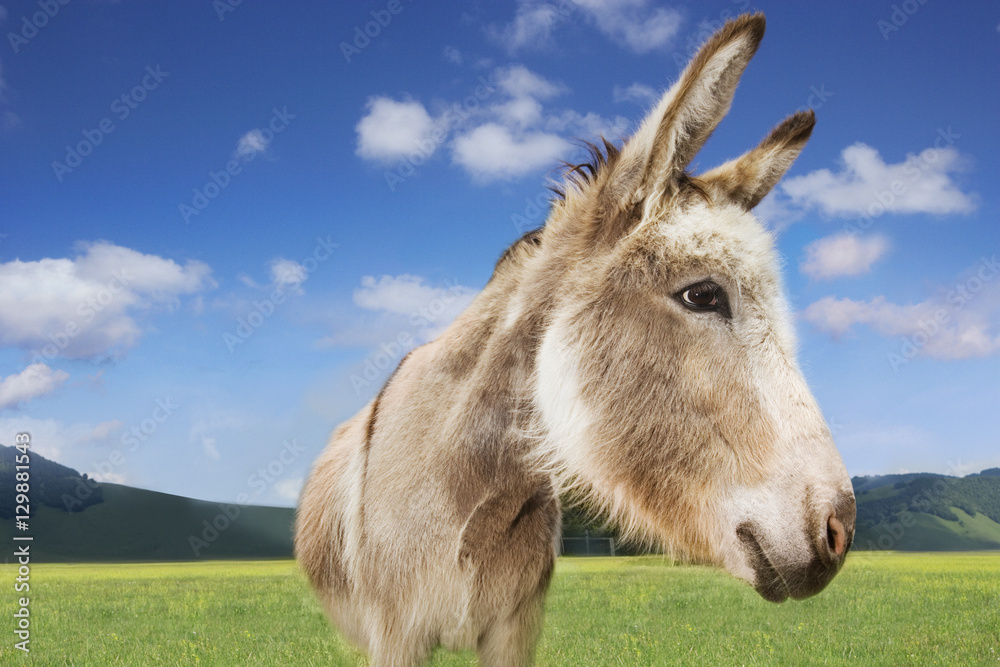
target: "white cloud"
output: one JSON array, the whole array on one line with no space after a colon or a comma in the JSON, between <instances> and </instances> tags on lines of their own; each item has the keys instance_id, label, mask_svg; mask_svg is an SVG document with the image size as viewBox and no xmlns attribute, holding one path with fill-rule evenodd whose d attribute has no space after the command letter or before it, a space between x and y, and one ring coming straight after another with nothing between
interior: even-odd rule
<instances>
[{"instance_id":1,"label":"white cloud","mask_svg":"<svg viewBox=\"0 0 1000 667\"><path fill-rule=\"evenodd\" d=\"M104 241L82 243L77 247L84 252L75 259L76 273L81 279L102 281L107 279L125 283L126 288L135 292L152 295L159 300L174 301L177 294L198 292L212 285L208 264L195 260L190 260L182 267L172 260L140 252Z\"/></svg>"},{"instance_id":2,"label":"white cloud","mask_svg":"<svg viewBox=\"0 0 1000 667\"><path fill-rule=\"evenodd\" d=\"M781 231L787 228L793 223L802 218L804 213L801 208L793 207L788 197L781 195L780 191L776 188L771 190L753 210L754 215L771 229Z\"/></svg>"},{"instance_id":3,"label":"white cloud","mask_svg":"<svg viewBox=\"0 0 1000 667\"><path fill-rule=\"evenodd\" d=\"M522 66L514 66L496 71L497 86L506 98L485 109L486 121L456 137L451 144L453 163L463 167L479 182L513 179L554 165L574 148L566 136L595 138L601 136L617 137L625 133L629 121L619 116L609 120L595 113L582 114L574 110L546 110L542 102L566 92L565 86L553 82Z\"/></svg>"},{"instance_id":4,"label":"white cloud","mask_svg":"<svg viewBox=\"0 0 1000 667\"><path fill-rule=\"evenodd\" d=\"M0 410L13 408L23 403L52 392L64 383L70 376L65 371L52 369L44 363L36 363L29 366L19 373L10 375L0 381Z\"/></svg>"},{"instance_id":5,"label":"white cloud","mask_svg":"<svg viewBox=\"0 0 1000 667\"><path fill-rule=\"evenodd\" d=\"M373 276L364 276L361 281L361 287L354 290L353 300L356 305L366 310L381 311L408 316L418 312L422 308L432 308L450 320L468 305L477 292L470 288L459 285L452 285L444 287L434 287L426 283L423 277L405 274L397 276L383 275L377 279Z\"/></svg>"},{"instance_id":6,"label":"white cloud","mask_svg":"<svg viewBox=\"0 0 1000 667\"><path fill-rule=\"evenodd\" d=\"M806 247L806 257L800 265L800 270L806 275L814 279L830 279L842 276L854 276L869 272L872 265L889 250L889 242L885 237L876 235L865 238L845 233L841 233L816 240Z\"/></svg>"},{"instance_id":7,"label":"white cloud","mask_svg":"<svg viewBox=\"0 0 1000 667\"><path fill-rule=\"evenodd\" d=\"M616 85L613 90L613 99L615 103L628 102L633 102L644 107L649 107L659 100L660 94L654 88L640 83L636 82L626 87Z\"/></svg>"},{"instance_id":8,"label":"white cloud","mask_svg":"<svg viewBox=\"0 0 1000 667\"><path fill-rule=\"evenodd\" d=\"M95 426L87 422L65 423L53 418L43 419L19 415L0 419L0 444L14 444L15 433L31 433L31 450L44 457L77 470L101 482L126 483L125 475L111 470L113 466L107 456L107 451L98 444L120 430L125 425L119 420L104 421ZM94 472L92 467L98 467L103 472Z\"/></svg>"},{"instance_id":9,"label":"white cloud","mask_svg":"<svg viewBox=\"0 0 1000 667\"><path fill-rule=\"evenodd\" d=\"M405 274L396 276L363 276L360 287L353 292L353 303L367 313L360 316L356 313L342 313L335 316L332 333L318 342L322 346L375 346L396 341L404 334L417 343L427 342L441 333L474 299L478 291L460 284L430 285L424 277Z\"/></svg>"},{"instance_id":10,"label":"white cloud","mask_svg":"<svg viewBox=\"0 0 1000 667\"><path fill-rule=\"evenodd\" d=\"M490 26L487 33L511 52L515 52L524 49L538 49L550 46L553 29L561 19L562 16L556 6L549 3L530 0L521 0L518 4L517 12L513 21L504 27Z\"/></svg>"},{"instance_id":11,"label":"white cloud","mask_svg":"<svg viewBox=\"0 0 1000 667\"><path fill-rule=\"evenodd\" d=\"M548 99L560 94L566 90L563 86L554 83L520 65L496 71L497 87L510 98L492 106L488 111L506 126L514 128L524 128L536 125L543 119L543 106L540 100Z\"/></svg>"},{"instance_id":12,"label":"white cloud","mask_svg":"<svg viewBox=\"0 0 1000 667\"><path fill-rule=\"evenodd\" d=\"M307 280L308 276L308 272L304 266L297 261L283 258L275 258L270 263L270 271L272 283L275 287L297 287Z\"/></svg>"},{"instance_id":13,"label":"white cloud","mask_svg":"<svg viewBox=\"0 0 1000 667\"><path fill-rule=\"evenodd\" d=\"M268 141L260 129L253 129L248 132L239 139L235 153L236 157L245 161L251 160L258 155L267 151Z\"/></svg>"},{"instance_id":14,"label":"white cloud","mask_svg":"<svg viewBox=\"0 0 1000 667\"><path fill-rule=\"evenodd\" d=\"M878 320L888 324L890 317L895 316L892 326L887 327L888 335L894 335L902 327L898 326L904 322L913 321L913 306L901 307L887 302L884 297L877 297L868 301L856 301L852 299L827 296L813 303L801 313L802 318L815 326L819 329L840 337L851 331L853 326L860 323L872 323ZM910 308L910 316L903 318L898 317L902 308ZM931 314L924 311L923 315Z\"/></svg>"},{"instance_id":15,"label":"white cloud","mask_svg":"<svg viewBox=\"0 0 1000 667\"><path fill-rule=\"evenodd\" d=\"M63 453L70 450L79 443L87 441L94 428L92 424L84 423L67 424L55 419L41 419L19 415L0 419L0 444L14 445L16 433L31 433L31 447L33 451L49 459L66 464L63 458Z\"/></svg>"},{"instance_id":16,"label":"white cloud","mask_svg":"<svg viewBox=\"0 0 1000 667\"><path fill-rule=\"evenodd\" d=\"M540 99L547 99L567 91L565 87L551 81L519 64L505 69L498 70L496 78L498 86L509 95L514 98L529 97Z\"/></svg>"},{"instance_id":17,"label":"white cloud","mask_svg":"<svg viewBox=\"0 0 1000 667\"><path fill-rule=\"evenodd\" d=\"M368 100L366 115L361 119L356 127L358 138L356 153L364 159L382 162L388 162L404 158L417 151L427 157L435 151L437 144L431 137L435 122L422 104L415 101L398 101L385 97L375 97Z\"/></svg>"},{"instance_id":18,"label":"white cloud","mask_svg":"<svg viewBox=\"0 0 1000 667\"><path fill-rule=\"evenodd\" d=\"M448 141L453 163L463 168L479 182L513 179L547 167L552 168L573 149L567 136L595 139L601 135L616 139L626 133L630 122L622 117L606 118L598 114L546 108L548 101L567 91L565 87L519 65L494 69L489 86L493 87L476 109L452 103L438 117L432 117L418 101L399 102L383 97L371 99L367 112L358 125L358 156L380 163L407 158L416 153L424 160L434 153L439 145Z\"/></svg>"},{"instance_id":19,"label":"white cloud","mask_svg":"<svg viewBox=\"0 0 1000 667\"><path fill-rule=\"evenodd\" d=\"M100 483L107 483L124 485L128 482L127 477L122 473L110 471L103 472L89 472L88 476Z\"/></svg>"},{"instance_id":20,"label":"white cloud","mask_svg":"<svg viewBox=\"0 0 1000 667\"><path fill-rule=\"evenodd\" d=\"M610 140L622 138L627 134L630 126L630 121L622 116L616 116L612 118L606 118L598 114L591 112L584 114L571 110L567 110L549 115L542 124L543 129L552 132L559 132L578 137L589 137L593 139L604 137Z\"/></svg>"},{"instance_id":21,"label":"white cloud","mask_svg":"<svg viewBox=\"0 0 1000 667\"><path fill-rule=\"evenodd\" d=\"M237 279L245 286L255 290L261 290L269 292L279 290L286 294L303 295L302 284L309 278L309 272L304 265L297 261L277 256L268 262L268 271L270 282L266 284L260 284L247 274L241 273L237 275ZM232 302L218 302L217 307L224 303L239 310L245 307L246 303L240 299Z\"/></svg>"},{"instance_id":22,"label":"white cloud","mask_svg":"<svg viewBox=\"0 0 1000 667\"><path fill-rule=\"evenodd\" d=\"M204 437L202 440L202 448L205 455L214 460L219 460L221 457L216 445L216 439L211 437Z\"/></svg>"},{"instance_id":23,"label":"white cloud","mask_svg":"<svg viewBox=\"0 0 1000 667\"><path fill-rule=\"evenodd\" d=\"M506 127L521 129L530 127L539 123L543 118L543 105L537 100L530 97L517 97L495 106L491 109Z\"/></svg>"},{"instance_id":24,"label":"white cloud","mask_svg":"<svg viewBox=\"0 0 1000 667\"><path fill-rule=\"evenodd\" d=\"M570 142L557 135L541 132L529 132L517 137L507 128L495 123L487 123L455 139L453 146L453 160L472 174L475 179L486 181L516 178L554 163L572 148Z\"/></svg>"},{"instance_id":25,"label":"white cloud","mask_svg":"<svg viewBox=\"0 0 1000 667\"><path fill-rule=\"evenodd\" d=\"M607 37L620 46L636 53L645 53L667 47L677 34L682 20L680 13L675 10L657 7L649 0L575 0L569 3L538 0L519 0L516 13L512 23L499 27L491 24L486 32L512 53L523 50L541 49L553 46L553 33L560 23L572 19L576 11Z\"/></svg>"},{"instance_id":26,"label":"white cloud","mask_svg":"<svg viewBox=\"0 0 1000 667\"><path fill-rule=\"evenodd\" d=\"M222 457L219 447L220 443L234 442L234 437L244 441L247 432L259 432L261 428L258 417L241 411L200 405L196 409L196 414L187 435L189 443L200 450L203 455L212 460L219 461Z\"/></svg>"},{"instance_id":27,"label":"white cloud","mask_svg":"<svg viewBox=\"0 0 1000 667\"><path fill-rule=\"evenodd\" d=\"M827 297L812 304L802 312L802 317L819 329L840 338L849 333L858 325L865 325L881 335L900 339L899 354L908 358L917 354L939 359L963 359L989 356L1000 352L1000 281L994 280L997 265L994 260L992 271L978 271L954 286L918 303L904 305L893 303L881 296L867 300ZM983 267L992 266L984 262Z\"/></svg>"},{"instance_id":28,"label":"white cloud","mask_svg":"<svg viewBox=\"0 0 1000 667\"><path fill-rule=\"evenodd\" d=\"M243 273L237 274L237 279L246 286L254 289L258 289L261 287L250 275Z\"/></svg>"},{"instance_id":29,"label":"white cloud","mask_svg":"<svg viewBox=\"0 0 1000 667\"><path fill-rule=\"evenodd\" d=\"M94 427L85 439L88 441L101 441L106 439L112 434L121 429L125 424L121 421L116 419L102 422Z\"/></svg>"},{"instance_id":30,"label":"white cloud","mask_svg":"<svg viewBox=\"0 0 1000 667\"><path fill-rule=\"evenodd\" d=\"M640 54L666 48L670 45L678 32L682 21L681 15L677 10L651 6L650 0L574 0L598 29L618 45Z\"/></svg>"},{"instance_id":31,"label":"white cloud","mask_svg":"<svg viewBox=\"0 0 1000 667\"><path fill-rule=\"evenodd\" d=\"M103 358L120 354L135 344L143 333L133 315L158 307L172 309L178 304L180 295L196 293L214 286L209 266L193 259L182 266L171 260L100 241L80 244L75 258L48 258L26 262L15 260L0 264L0 345L21 347L50 359L57 355L70 358Z\"/></svg>"},{"instance_id":32,"label":"white cloud","mask_svg":"<svg viewBox=\"0 0 1000 667\"><path fill-rule=\"evenodd\" d=\"M785 179L781 185L782 192L790 198L793 204L802 208L816 208L830 216L875 216L885 212L942 214L969 213L976 208L975 196L962 192L952 179L951 174L964 170L967 161L952 147L926 149L900 163L886 164L877 150L863 143L856 143L841 151L842 169L836 173L824 168L805 175Z\"/></svg>"}]
</instances>

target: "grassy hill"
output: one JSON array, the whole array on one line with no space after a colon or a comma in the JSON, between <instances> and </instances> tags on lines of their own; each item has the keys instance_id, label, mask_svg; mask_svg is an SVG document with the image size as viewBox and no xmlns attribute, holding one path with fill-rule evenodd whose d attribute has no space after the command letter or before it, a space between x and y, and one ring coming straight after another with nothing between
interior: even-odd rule
<instances>
[{"instance_id":1,"label":"grassy hill","mask_svg":"<svg viewBox=\"0 0 1000 667\"><path fill-rule=\"evenodd\" d=\"M854 548L871 550L946 551L985 549L1000 549L1000 469L995 468L961 478L930 474L893 475L872 477L857 477L853 480L858 506L857 524Z\"/></svg>"},{"instance_id":2,"label":"grassy hill","mask_svg":"<svg viewBox=\"0 0 1000 667\"><path fill-rule=\"evenodd\" d=\"M101 485L72 469L47 459L32 452L29 456L29 473L32 504L29 508L32 516L39 506L61 507L67 511L82 511L87 507L102 502L103 498ZM0 519L8 519L14 516L17 481L16 457L20 454L15 447L0 445ZM70 501L64 503L64 497Z\"/></svg>"},{"instance_id":3,"label":"grassy hill","mask_svg":"<svg viewBox=\"0 0 1000 667\"><path fill-rule=\"evenodd\" d=\"M34 535L32 550L33 560L45 562L155 560L160 561L248 558L289 558L292 553L292 526L294 510L290 508L224 505L115 484L103 483L103 502L80 512L67 512L60 508L41 506L30 520L28 533L16 531L14 519L0 520L0 538L9 544L13 533Z\"/></svg>"},{"instance_id":4,"label":"grassy hill","mask_svg":"<svg viewBox=\"0 0 1000 667\"><path fill-rule=\"evenodd\" d=\"M115 484L94 482L72 470L31 453L31 513L28 532L18 531L13 516L14 485L5 483L0 498L0 539L9 544L14 533L34 536L31 549L34 562L177 560L288 558L292 553L292 524L295 510L289 508L230 505L203 501ZM13 448L0 446L0 479L10 471L13 461Z\"/></svg>"}]
</instances>

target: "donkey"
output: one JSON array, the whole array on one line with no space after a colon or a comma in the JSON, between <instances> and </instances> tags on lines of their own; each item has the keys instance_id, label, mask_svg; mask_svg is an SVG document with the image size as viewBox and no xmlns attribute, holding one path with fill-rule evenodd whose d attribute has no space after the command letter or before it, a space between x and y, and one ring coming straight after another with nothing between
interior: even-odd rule
<instances>
[{"instance_id":1,"label":"donkey","mask_svg":"<svg viewBox=\"0 0 1000 667\"><path fill-rule=\"evenodd\" d=\"M608 143L592 150L592 161L572 167L543 227L508 248L484 289L440 337L406 355L375 399L335 431L311 473L298 507L295 546L298 559L334 624L379 665L421 665L436 646L476 649L482 665L531 665L559 541L562 491L573 487L637 539L648 539L699 562L719 565L774 602L816 594L838 573L852 541L856 509L851 484L823 417L797 366L794 336L770 235L750 212L784 174L805 144L816 121L811 110L788 117L751 151L695 178L684 170L728 110L739 78L761 41L766 23L759 13L729 21L706 43L633 136L620 149Z\"/></svg>"}]
</instances>

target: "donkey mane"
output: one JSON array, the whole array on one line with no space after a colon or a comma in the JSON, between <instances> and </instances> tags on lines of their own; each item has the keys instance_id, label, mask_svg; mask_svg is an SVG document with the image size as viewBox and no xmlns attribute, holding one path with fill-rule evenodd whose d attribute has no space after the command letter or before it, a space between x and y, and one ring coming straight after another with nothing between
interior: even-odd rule
<instances>
[{"instance_id":1,"label":"donkey mane","mask_svg":"<svg viewBox=\"0 0 1000 667\"><path fill-rule=\"evenodd\" d=\"M586 140L579 140L579 144L588 154L588 159L580 163L574 163L563 161L559 170L564 183L555 183L549 186L550 190L557 195L558 200L565 200L568 186L583 189L597 181L603 171L613 169L621 156L621 149L617 146L602 136L600 140L604 147Z\"/></svg>"}]
</instances>

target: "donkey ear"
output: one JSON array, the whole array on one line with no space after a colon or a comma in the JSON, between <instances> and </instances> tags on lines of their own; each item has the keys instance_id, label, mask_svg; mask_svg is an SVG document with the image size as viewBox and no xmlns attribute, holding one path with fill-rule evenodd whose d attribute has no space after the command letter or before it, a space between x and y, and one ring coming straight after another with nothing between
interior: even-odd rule
<instances>
[{"instance_id":1,"label":"donkey ear","mask_svg":"<svg viewBox=\"0 0 1000 667\"><path fill-rule=\"evenodd\" d=\"M647 156L642 177L643 194L670 191L677 183L680 176L728 111L740 77L759 46L765 30L765 20L762 14L748 14L728 22L708 40L684 71L681 77L665 95L654 112L647 119L631 141L645 143Z\"/></svg>"},{"instance_id":2,"label":"donkey ear","mask_svg":"<svg viewBox=\"0 0 1000 667\"><path fill-rule=\"evenodd\" d=\"M797 157L809 138L815 124L815 116L812 110L795 113L780 124L755 148L741 156L699 176L698 180L709 188L714 196L720 196L738 204L748 211L756 206L781 178Z\"/></svg>"}]
</instances>

